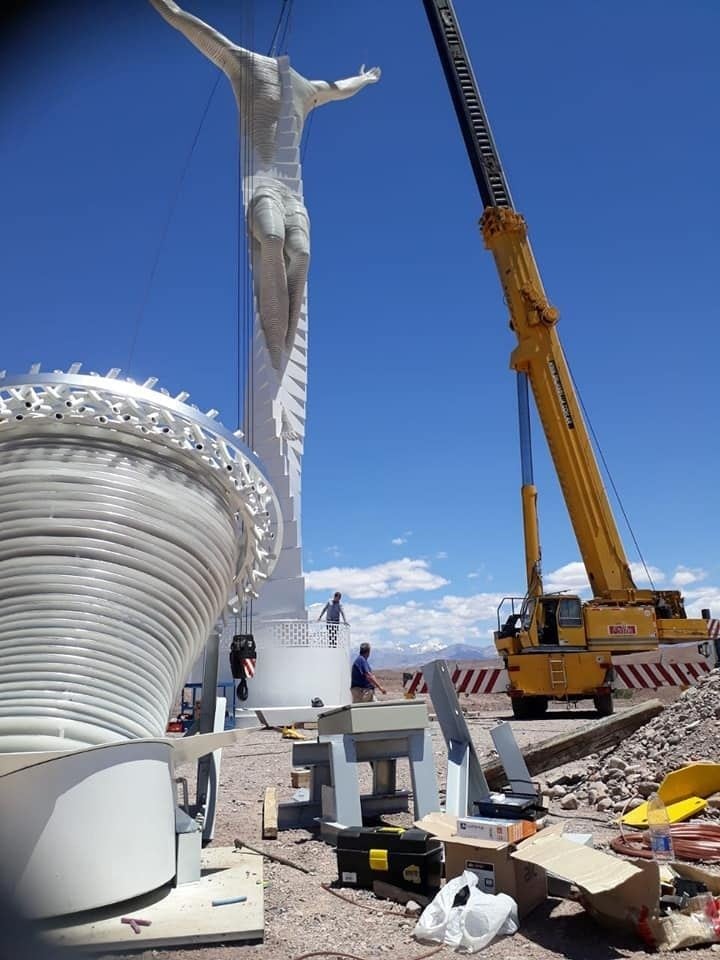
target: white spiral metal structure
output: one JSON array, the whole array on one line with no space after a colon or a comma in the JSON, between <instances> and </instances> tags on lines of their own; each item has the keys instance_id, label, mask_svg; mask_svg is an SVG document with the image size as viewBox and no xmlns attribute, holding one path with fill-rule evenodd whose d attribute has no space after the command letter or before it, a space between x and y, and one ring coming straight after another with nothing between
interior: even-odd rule
<instances>
[{"instance_id":1,"label":"white spiral metal structure","mask_svg":"<svg viewBox=\"0 0 720 960\"><path fill-rule=\"evenodd\" d=\"M227 602L237 603L270 574L282 540L281 517L275 495L255 458L234 435L184 400L154 389L154 379L141 384L117 379L119 369L104 376L79 374L79 363L66 372L40 373L38 365L21 378L0 374L0 752L74 749L114 741L163 735L174 699Z\"/></svg>"}]
</instances>

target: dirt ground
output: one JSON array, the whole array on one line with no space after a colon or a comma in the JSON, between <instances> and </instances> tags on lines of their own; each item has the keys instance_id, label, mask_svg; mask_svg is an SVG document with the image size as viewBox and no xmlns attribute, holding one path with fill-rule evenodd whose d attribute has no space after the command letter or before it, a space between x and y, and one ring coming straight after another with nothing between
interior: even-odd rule
<instances>
[{"instance_id":1,"label":"dirt ground","mask_svg":"<svg viewBox=\"0 0 720 960\"><path fill-rule=\"evenodd\" d=\"M318 951L327 957L347 955L364 960L387 957L396 960L416 960L433 952L433 945L419 943L411 937L415 920L404 915L404 907L375 899L371 893L343 890L351 903L328 892L321 886L338 880L335 851L304 830L281 832L277 840L261 840L262 802L266 786L277 786L280 801L290 800L294 791L290 783L292 741L283 740L277 730L257 729L245 731L236 745L224 751L215 845L232 845L236 837L292 860L310 869L310 875L265 860L265 942L255 945L217 945L200 948L145 951L141 956L187 960L290 960ZM574 960L607 960L648 956L642 944L596 925L575 902L549 899L522 922L518 934L492 942L482 953L489 960L509 960L517 956L538 960L565 957ZM543 720L513 721L505 696L461 698L480 759L489 756L492 746L488 731L499 720L509 720L521 747L573 729L577 724L597 722L592 711L567 710L556 704ZM617 832L608 815L581 809L566 813L552 803L549 823L564 822L573 832L591 832L600 848ZM432 722L432 739L441 789L446 785L446 750L438 725ZM390 698L401 695L402 672L396 670L381 673ZM713 947L676 952L673 956L704 960L718 955ZM402 762L398 764L399 789L410 789L408 770ZM410 814L387 817L385 822L410 826ZM618 701L617 709L623 709L644 698L638 694L632 699ZM361 773L361 788L370 788L369 768ZM444 946L433 955L440 960L454 952Z\"/></svg>"}]
</instances>

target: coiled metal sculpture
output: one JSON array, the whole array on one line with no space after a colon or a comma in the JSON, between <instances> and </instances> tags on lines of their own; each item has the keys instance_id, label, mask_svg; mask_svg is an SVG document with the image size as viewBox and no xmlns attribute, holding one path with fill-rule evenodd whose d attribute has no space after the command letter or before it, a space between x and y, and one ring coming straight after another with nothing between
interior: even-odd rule
<instances>
[{"instance_id":1,"label":"coiled metal sculpture","mask_svg":"<svg viewBox=\"0 0 720 960\"><path fill-rule=\"evenodd\" d=\"M186 404L187 394L175 396L154 389L154 379L141 384L118 379L119 369L104 376L80 374L76 363L66 372L42 373L36 365L23 377L0 375L0 751L69 750L113 741L162 735L175 697L229 598L236 605L270 573L282 536L279 506L260 466L238 438L214 421L215 410L205 414Z\"/></svg>"}]
</instances>

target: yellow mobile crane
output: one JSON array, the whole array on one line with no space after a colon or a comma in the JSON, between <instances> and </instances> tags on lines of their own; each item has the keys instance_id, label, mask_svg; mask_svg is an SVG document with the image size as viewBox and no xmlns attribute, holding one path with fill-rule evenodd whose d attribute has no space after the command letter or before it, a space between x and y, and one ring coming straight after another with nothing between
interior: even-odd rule
<instances>
[{"instance_id":1,"label":"yellow mobile crane","mask_svg":"<svg viewBox=\"0 0 720 960\"><path fill-rule=\"evenodd\" d=\"M508 672L508 691L516 718L542 716L551 700L575 701L591 697L600 715L613 713L613 654L656 650L662 644L708 642L707 621L687 618L680 592L638 589L633 579L598 466L557 331L559 313L547 299L528 238L527 224L514 206L451 0L423 0L484 207L480 225L485 244L494 257L517 342L509 364L517 372L527 593L523 598L506 598L500 606L495 644ZM543 591L536 491L533 480L528 384L532 391L592 591L592 599Z\"/></svg>"}]
</instances>

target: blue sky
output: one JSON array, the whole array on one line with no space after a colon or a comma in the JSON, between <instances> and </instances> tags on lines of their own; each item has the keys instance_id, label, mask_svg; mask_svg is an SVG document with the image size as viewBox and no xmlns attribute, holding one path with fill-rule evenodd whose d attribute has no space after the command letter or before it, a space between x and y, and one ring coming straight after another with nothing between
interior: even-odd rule
<instances>
[{"instance_id":1,"label":"blue sky","mask_svg":"<svg viewBox=\"0 0 720 960\"><path fill-rule=\"evenodd\" d=\"M294 67L315 80L353 75L361 63L382 66L382 80L353 99L315 112L305 158L305 191L312 222L309 414L304 474L303 528L310 603L341 589L357 636L402 643L487 642L498 598L523 590L515 384L507 363L513 344L493 264L476 230L480 204L420 0L296 0L287 45ZM559 334L656 585L681 584L693 610L709 605L720 615L717 494L717 373L720 308L716 290L720 73L716 51L720 9L713 0L685 3L506 0L490 27L487 4L455 1L517 207L526 215L548 295L562 312ZM144 296L163 228L216 74L213 67L143 1L35 5L34 19L18 25L0 55L0 170L0 314L3 319L2 367L16 372L37 360L54 369L80 359L93 371L128 365L135 326L140 321L129 373L136 379L156 375L172 391L188 390L200 407L215 407L232 430L237 422L236 301L237 226L235 105L224 78L217 89L180 191L148 297ZM547 586L582 586L579 554L538 424L533 435ZM197 0L186 7L245 45L267 52L281 3ZM630 560L638 558L623 528Z\"/></svg>"}]
</instances>

